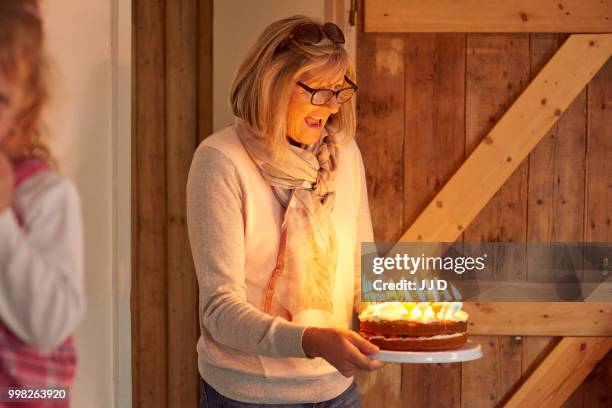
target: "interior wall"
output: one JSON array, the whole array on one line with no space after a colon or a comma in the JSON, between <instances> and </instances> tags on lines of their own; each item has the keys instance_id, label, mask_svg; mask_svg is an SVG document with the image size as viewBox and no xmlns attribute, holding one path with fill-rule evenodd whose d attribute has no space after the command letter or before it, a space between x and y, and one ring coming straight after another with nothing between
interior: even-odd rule
<instances>
[{"instance_id":1,"label":"interior wall","mask_svg":"<svg viewBox=\"0 0 612 408\"><path fill-rule=\"evenodd\" d=\"M132 0L112 0L112 13L111 17L112 33L111 51L112 65L112 81L113 91L112 104L113 146L112 153L113 169L112 174L113 186L113 340L114 408L132 408L131 339L131 314L130 302L131 280L131 159L132 91Z\"/></svg>"},{"instance_id":2,"label":"interior wall","mask_svg":"<svg viewBox=\"0 0 612 408\"><path fill-rule=\"evenodd\" d=\"M47 39L47 50L50 61L51 104L46 120L51 136L51 147L61 166L61 170L75 182L80 193L83 211L85 239L85 263L84 284L87 300L87 313L75 335L79 357L78 369L72 396L73 406L90 408L120 406L130 407L129 308L129 225L129 165L130 129L129 74L130 5L131 1L107 0L65 0L61 2L43 2L42 14L45 22Z\"/></svg>"}]
</instances>

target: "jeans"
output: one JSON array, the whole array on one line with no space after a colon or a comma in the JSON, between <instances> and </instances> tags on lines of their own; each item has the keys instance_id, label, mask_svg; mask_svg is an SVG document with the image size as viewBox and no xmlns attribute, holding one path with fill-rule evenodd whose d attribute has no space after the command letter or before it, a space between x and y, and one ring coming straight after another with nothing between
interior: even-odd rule
<instances>
[{"instance_id":1,"label":"jeans","mask_svg":"<svg viewBox=\"0 0 612 408\"><path fill-rule=\"evenodd\" d=\"M360 401L355 381L342 393L336 397L330 400L314 403L278 404L270 404L250 403L238 401L228 398L220 394L201 378L201 383L200 408L263 408L267 407L272 408L361 408Z\"/></svg>"}]
</instances>

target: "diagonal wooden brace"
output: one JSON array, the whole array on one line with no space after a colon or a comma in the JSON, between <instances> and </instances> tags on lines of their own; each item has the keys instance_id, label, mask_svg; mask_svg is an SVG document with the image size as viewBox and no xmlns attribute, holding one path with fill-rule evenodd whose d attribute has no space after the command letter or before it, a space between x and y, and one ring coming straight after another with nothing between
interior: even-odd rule
<instances>
[{"instance_id":1,"label":"diagonal wooden brace","mask_svg":"<svg viewBox=\"0 0 612 408\"><path fill-rule=\"evenodd\" d=\"M564 337L546 358L528 378L506 404L504 408L535 407L558 407L569 397L588 375L602 358L604 358L612 347L612 337L592 337L588 338L572 337Z\"/></svg>"},{"instance_id":2,"label":"diagonal wooden brace","mask_svg":"<svg viewBox=\"0 0 612 408\"><path fill-rule=\"evenodd\" d=\"M545 66L463 164L403 235L399 242L454 242L532 150L612 54L612 34L579 34L571 36Z\"/></svg>"}]
</instances>

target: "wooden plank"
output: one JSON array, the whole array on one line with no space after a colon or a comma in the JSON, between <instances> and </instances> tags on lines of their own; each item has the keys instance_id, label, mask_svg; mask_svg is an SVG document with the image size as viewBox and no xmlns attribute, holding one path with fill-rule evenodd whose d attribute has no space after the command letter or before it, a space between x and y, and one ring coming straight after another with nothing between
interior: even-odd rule
<instances>
[{"instance_id":1,"label":"wooden plank","mask_svg":"<svg viewBox=\"0 0 612 408\"><path fill-rule=\"evenodd\" d=\"M599 337L585 338L566 337L555 347L549 355L538 367L522 386L512 397L504 407L509 408L531 406L558 406L569 397L579 384L583 381L596 365L608 352L612 346L612 339Z\"/></svg>"},{"instance_id":2,"label":"wooden plank","mask_svg":"<svg viewBox=\"0 0 612 408\"><path fill-rule=\"evenodd\" d=\"M405 132L404 155L406 163L404 167L404 224L409 226L462 164L465 158L464 96L465 90L465 36L456 34L437 35L433 34L415 34L406 36L405 120Z\"/></svg>"},{"instance_id":3,"label":"wooden plank","mask_svg":"<svg viewBox=\"0 0 612 408\"><path fill-rule=\"evenodd\" d=\"M531 337L523 337L522 381L525 382L527 379L537 368L561 339L557 337L539 336L533 336ZM560 406L564 408L581 408L584 391L582 386L579 386L565 402Z\"/></svg>"},{"instance_id":4,"label":"wooden plank","mask_svg":"<svg viewBox=\"0 0 612 408\"><path fill-rule=\"evenodd\" d=\"M580 94L533 150L529 156L528 209L527 242L583 242L584 216L585 170L586 162L585 148L586 140L586 88ZM530 59L532 76L536 75L568 37L566 34L530 34ZM525 381L547 355L560 339L556 337L535 337L523 337L522 380ZM578 387L563 405L566 408L581 408L583 387ZM527 280L555 282L553 275L537 273L527 269Z\"/></svg>"},{"instance_id":5,"label":"wooden plank","mask_svg":"<svg viewBox=\"0 0 612 408\"><path fill-rule=\"evenodd\" d=\"M574 391L562 404L560 407L563 408L582 408L583 404L584 390L581 383Z\"/></svg>"},{"instance_id":6,"label":"wooden plank","mask_svg":"<svg viewBox=\"0 0 612 408\"><path fill-rule=\"evenodd\" d=\"M610 122L612 115L612 59L606 63L589 85L588 108L588 144L586 224L586 242L612 242L612 159L612 128Z\"/></svg>"},{"instance_id":7,"label":"wooden plank","mask_svg":"<svg viewBox=\"0 0 612 408\"><path fill-rule=\"evenodd\" d=\"M198 67L199 72L198 83L199 94L198 113L198 141L202 140L213 132L213 37L213 0L200 0L198 10L198 27L199 31L198 38L198 54L199 58Z\"/></svg>"},{"instance_id":8,"label":"wooden plank","mask_svg":"<svg viewBox=\"0 0 612 408\"><path fill-rule=\"evenodd\" d=\"M581 388L584 388L582 404L584 408L609 408L612 397L612 388L610 385L610 381L612 378L612 351L609 351L605 358L602 359L588 377L583 383Z\"/></svg>"},{"instance_id":9,"label":"wooden plank","mask_svg":"<svg viewBox=\"0 0 612 408\"><path fill-rule=\"evenodd\" d=\"M357 32L359 46L357 52L358 83L377 85L361 87L357 95L357 122L358 126L356 139L361 151L366 172L369 201L374 229L375 240L382 242L393 242L400 236L403 229L403 182L402 173L403 169L404 117L404 37L389 35L364 35L360 25ZM370 373L361 372L356 375L356 380L364 408L381 406L390 407L400 406L402 400L401 387L401 364L388 364L383 368ZM363 19L359 18L357 23L361 24Z\"/></svg>"},{"instance_id":10,"label":"wooden plank","mask_svg":"<svg viewBox=\"0 0 612 408\"><path fill-rule=\"evenodd\" d=\"M568 302L465 302L464 309L469 313L469 333L483 335L513 335L536 336L612 336L612 302L606 302L597 303L593 302L578 303Z\"/></svg>"},{"instance_id":11,"label":"wooden plank","mask_svg":"<svg viewBox=\"0 0 612 408\"><path fill-rule=\"evenodd\" d=\"M402 212L403 214L403 150L404 136L403 132L404 116L403 110L404 102L404 36L374 35L361 38L358 59L367 59L358 65L371 64L370 69L359 72L359 80L365 83L378 83L378 85L366 87L359 91L357 104L358 120L357 141L360 147L367 172L367 181L374 232L377 242L394 242L401 234L403 227ZM383 76L386 80L382 82L378 81Z\"/></svg>"},{"instance_id":12,"label":"wooden plank","mask_svg":"<svg viewBox=\"0 0 612 408\"><path fill-rule=\"evenodd\" d=\"M527 85L529 80L529 37L525 34L469 34L467 38L466 56L466 154L470 154ZM521 374L521 363L522 343L514 337L480 336L475 339L485 347L484 356L476 362L464 365L462 376L462 406L492 406L503 401L506 395L519 385ZM463 236L464 242L524 242L526 237L527 164L523 162L507 179L465 231ZM491 267L479 275L486 279L516 282L524 279L526 269L521 254L512 254L500 251L490 251ZM506 264L504 268L499 266L503 258Z\"/></svg>"},{"instance_id":13,"label":"wooden plank","mask_svg":"<svg viewBox=\"0 0 612 408\"><path fill-rule=\"evenodd\" d=\"M586 123L586 88L576 98L555 124L550 129L529 155L529 211L528 240L532 242L580 242L583 237L583 217L561 217L562 214L578 215L584 212L584 183L586 160L585 153L586 135L585 131ZM568 36L553 34L531 34L531 71L536 74L546 63L566 40Z\"/></svg>"},{"instance_id":14,"label":"wooden plank","mask_svg":"<svg viewBox=\"0 0 612 408\"><path fill-rule=\"evenodd\" d=\"M471 340L481 344L483 351L483 358L463 364L461 396L461 407L490 407L499 406L507 394L518 388L520 375L521 340L515 336L509 337L485 336L473 336Z\"/></svg>"},{"instance_id":15,"label":"wooden plank","mask_svg":"<svg viewBox=\"0 0 612 408\"><path fill-rule=\"evenodd\" d=\"M345 0L324 0L324 22L332 22L339 26L342 31L346 33L346 24L347 20Z\"/></svg>"},{"instance_id":16,"label":"wooden plank","mask_svg":"<svg viewBox=\"0 0 612 408\"><path fill-rule=\"evenodd\" d=\"M547 336L527 336L522 338L523 343L522 354L522 371L524 380L526 380L535 370L560 341L560 338Z\"/></svg>"},{"instance_id":17,"label":"wooden plank","mask_svg":"<svg viewBox=\"0 0 612 408\"><path fill-rule=\"evenodd\" d=\"M584 89L542 139L529 155L529 183L528 242L583 242L586 151L586 89ZM531 38L531 58L532 72L538 72L566 39L566 35L542 34L533 34ZM528 270L528 280L555 282L550 272L538 275L533 271ZM553 255L557 262L561 262L566 254ZM576 277L582 279L582 271L578 270Z\"/></svg>"},{"instance_id":18,"label":"wooden plank","mask_svg":"<svg viewBox=\"0 0 612 408\"><path fill-rule=\"evenodd\" d=\"M198 126L198 142L201 142L206 137L213 133L213 6L214 0L200 0L198 3L198 27L199 31L198 38L198 54L199 58L198 65L198 116L197 120ZM201 385L198 386L200 392Z\"/></svg>"},{"instance_id":19,"label":"wooden plank","mask_svg":"<svg viewBox=\"0 0 612 408\"><path fill-rule=\"evenodd\" d=\"M409 226L462 163L465 157L464 144L464 116L465 34L415 34L406 36L405 91L404 196L404 227ZM442 368L436 365L423 365L405 364L402 368L402 392L405 406L460 407L461 365L455 364ZM445 392L440 392L440 384L444 384Z\"/></svg>"},{"instance_id":20,"label":"wooden plank","mask_svg":"<svg viewBox=\"0 0 612 408\"><path fill-rule=\"evenodd\" d=\"M134 233L132 269L133 277L132 307L133 319L133 370L133 407L166 407L168 391L166 374L168 347L166 336L166 310L167 302L166 281L166 199L153 199L153 197L166 197L165 165L166 161L165 130L165 55L164 42L165 2L161 0L153 1L138 1L134 3L135 32L134 37L135 68L134 87L134 130L132 151L133 155L133 229Z\"/></svg>"},{"instance_id":21,"label":"wooden plank","mask_svg":"<svg viewBox=\"0 0 612 408\"><path fill-rule=\"evenodd\" d=\"M197 406L199 386L196 345L199 336L198 313L198 287L187 234L186 211L186 188L188 172L198 138L197 106L198 70L197 54L198 50L198 4L196 0L166 0L166 136L167 246L167 328L168 354L167 359L168 407Z\"/></svg>"},{"instance_id":22,"label":"wooden plank","mask_svg":"<svg viewBox=\"0 0 612 408\"><path fill-rule=\"evenodd\" d=\"M612 50L612 35L572 35L493 128L452 178L443 188L401 238L405 242L453 242L509 177L609 57Z\"/></svg>"},{"instance_id":23,"label":"wooden plank","mask_svg":"<svg viewBox=\"0 0 612 408\"><path fill-rule=\"evenodd\" d=\"M365 9L365 32L443 32L490 33L513 32L525 33L530 32L568 33L575 32L591 33L612 31L612 3L608 0L569 0L557 1L507 0L490 1L486 0L440 0L433 2L425 2L418 0L366 0Z\"/></svg>"},{"instance_id":24,"label":"wooden plank","mask_svg":"<svg viewBox=\"0 0 612 408\"><path fill-rule=\"evenodd\" d=\"M466 81L466 154L470 155L519 95L523 91L529 80L529 36L524 34L499 34L493 35L473 34L468 35ZM509 174L499 189L486 203L480 212L465 230L464 237L465 242L525 242L526 230L527 163L522 163ZM478 275L492 280L517 281L524 280L526 268L522 254L505 254L500 250L490 254L492 260L505 259L504 268L497 267L500 262L492 262L492 267ZM518 260L514 262L507 259Z\"/></svg>"},{"instance_id":25,"label":"wooden plank","mask_svg":"<svg viewBox=\"0 0 612 408\"><path fill-rule=\"evenodd\" d=\"M392 408L401 406L405 396L402 392L401 388L402 384L401 369L401 364L387 363L384 367L372 372L359 372L355 375L355 379L360 397L362 408L376 408L380 407L387 408Z\"/></svg>"},{"instance_id":26,"label":"wooden plank","mask_svg":"<svg viewBox=\"0 0 612 408\"><path fill-rule=\"evenodd\" d=\"M612 129L610 125L610 119L612 115L612 60L609 60L588 85L588 137L587 175L585 223L585 242L612 242L612 166L609 161L612 156ZM612 376L612 353L608 353L607 358L602 361L583 384L583 407L609 407L612 400L612 388L609 383Z\"/></svg>"},{"instance_id":27,"label":"wooden plank","mask_svg":"<svg viewBox=\"0 0 612 408\"><path fill-rule=\"evenodd\" d=\"M402 377L402 407L411 407L448 408L461 406L461 364L451 364L447 365L431 364L403 364Z\"/></svg>"},{"instance_id":28,"label":"wooden plank","mask_svg":"<svg viewBox=\"0 0 612 408\"><path fill-rule=\"evenodd\" d=\"M523 337L523 354L522 358L523 372L522 378L524 383L550 353L559 342L561 339L557 337L547 337L531 336L529 337ZM583 391L583 387L579 386L565 402L560 406L563 408L582 408Z\"/></svg>"}]
</instances>

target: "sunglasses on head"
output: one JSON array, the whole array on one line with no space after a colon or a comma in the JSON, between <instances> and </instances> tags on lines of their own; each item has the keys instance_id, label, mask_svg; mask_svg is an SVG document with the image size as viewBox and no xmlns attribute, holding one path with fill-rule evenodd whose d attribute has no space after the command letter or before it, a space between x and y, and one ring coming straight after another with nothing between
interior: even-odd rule
<instances>
[{"instance_id":1,"label":"sunglasses on head","mask_svg":"<svg viewBox=\"0 0 612 408\"><path fill-rule=\"evenodd\" d=\"M277 48L275 52L286 49L292 40L305 45L312 45L317 44L326 38L336 44L345 44L345 38L340 28L336 25L332 23L326 23L322 25L314 23L302 23L293 28L288 38L283 41Z\"/></svg>"}]
</instances>

